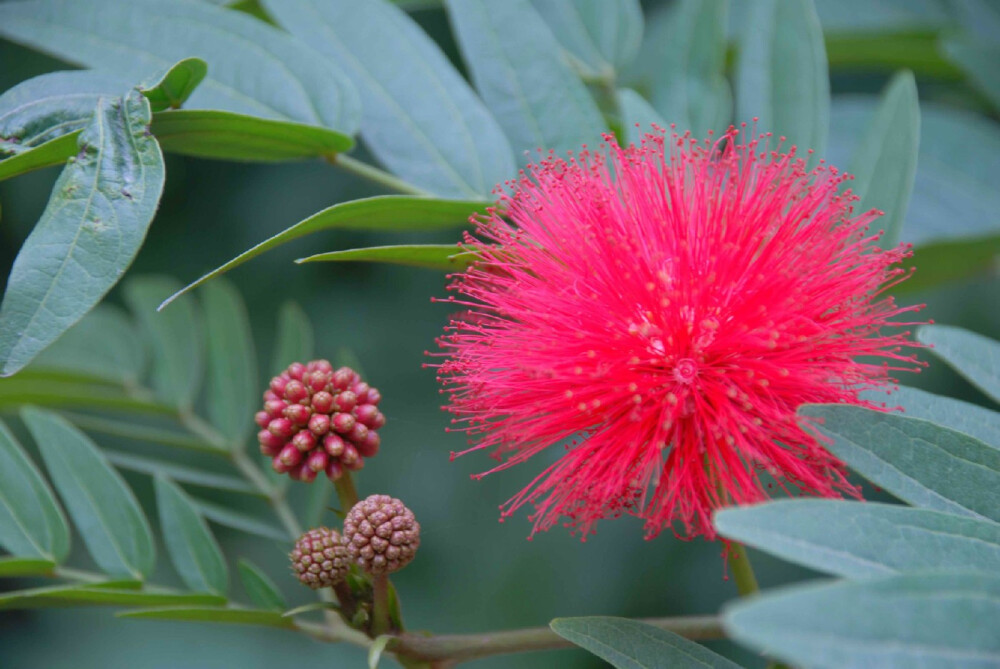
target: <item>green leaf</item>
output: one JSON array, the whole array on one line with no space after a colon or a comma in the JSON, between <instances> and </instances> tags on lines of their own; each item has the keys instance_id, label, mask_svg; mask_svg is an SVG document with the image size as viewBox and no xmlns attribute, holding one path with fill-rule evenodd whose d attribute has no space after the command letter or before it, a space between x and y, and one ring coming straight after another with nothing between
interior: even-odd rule
<instances>
[{"instance_id":1,"label":"green leaf","mask_svg":"<svg viewBox=\"0 0 1000 669\"><path fill-rule=\"evenodd\" d=\"M921 326L917 333L918 340L933 347L931 351L957 372L995 401L1000 403L1000 343L984 336L952 326L938 325Z\"/></svg>"},{"instance_id":2,"label":"green leaf","mask_svg":"<svg viewBox=\"0 0 1000 669\"><path fill-rule=\"evenodd\" d=\"M0 360L3 376L9 376L24 367L31 359L85 315L118 280L138 252L159 201L165 177L162 155L155 141L148 135L149 103L135 90L124 99L103 98L93 119L79 137L80 157L71 160L56 183L53 194L38 224L24 243L13 265L0 312Z\"/></svg>"},{"instance_id":3,"label":"green leaf","mask_svg":"<svg viewBox=\"0 0 1000 669\"><path fill-rule=\"evenodd\" d=\"M883 504L835 500L795 499L721 510L714 515L715 528L724 536L759 549L786 560L830 574L854 579L925 570L953 570L995 573L1000 566L1000 524L933 511Z\"/></svg>"},{"instance_id":4,"label":"green leaf","mask_svg":"<svg viewBox=\"0 0 1000 669\"><path fill-rule=\"evenodd\" d=\"M993 448L963 433L947 429L926 421L851 406L832 405L803 405L799 414L822 421L821 432L832 440L823 445L861 475L914 506L961 515L1000 521L1000 449Z\"/></svg>"},{"instance_id":5,"label":"green leaf","mask_svg":"<svg viewBox=\"0 0 1000 669\"><path fill-rule=\"evenodd\" d=\"M252 603L260 609L283 611L287 609L287 603L280 591L270 578L253 563L244 558L239 560L238 565L239 573L244 587Z\"/></svg>"},{"instance_id":6,"label":"green leaf","mask_svg":"<svg viewBox=\"0 0 1000 669\"><path fill-rule=\"evenodd\" d=\"M194 300L189 297L179 300L169 312L157 313L157 306L179 288L180 284L168 277L147 276L130 280L124 287L124 298L137 318L146 340L150 342L153 354L152 384L158 395L172 405L184 408L190 407L199 389L203 371L203 352L204 342L200 313Z\"/></svg>"},{"instance_id":7,"label":"green leaf","mask_svg":"<svg viewBox=\"0 0 1000 669\"><path fill-rule=\"evenodd\" d=\"M163 620L173 620L195 622L210 622L255 625L289 628L294 626L293 620L289 618L283 618L279 612L266 610L235 608L184 606L178 606L125 611L118 613L117 617L129 618Z\"/></svg>"},{"instance_id":8,"label":"green leaf","mask_svg":"<svg viewBox=\"0 0 1000 669\"><path fill-rule=\"evenodd\" d=\"M48 485L32 461L5 424L0 421L0 545L17 557L38 557L54 562L63 562L69 553L70 541L69 531L65 518Z\"/></svg>"},{"instance_id":9,"label":"green leaf","mask_svg":"<svg viewBox=\"0 0 1000 669\"><path fill-rule=\"evenodd\" d=\"M748 122L755 117L759 118L756 128L759 132L772 131L777 136L787 137L784 147L797 146L802 157L809 148L818 156L824 154L829 117L829 80L822 31L811 0L763 0L752 3L741 33L736 98L737 118Z\"/></svg>"},{"instance_id":10,"label":"green leaf","mask_svg":"<svg viewBox=\"0 0 1000 669\"><path fill-rule=\"evenodd\" d=\"M0 161L0 181L38 169L62 164L77 151L78 132L73 132L40 145L28 151L16 154Z\"/></svg>"},{"instance_id":11,"label":"green leaf","mask_svg":"<svg viewBox=\"0 0 1000 669\"><path fill-rule=\"evenodd\" d=\"M595 616L574 618L556 618L549 625L555 633L606 661L617 669L673 669L692 668L739 669L737 665L700 645L673 633L637 621L621 618Z\"/></svg>"},{"instance_id":12,"label":"green leaf","mask_svg":"<svg viewBox=\"0 0 1000 669\"><path fill-rule=\"evenodd\" d=\"M915 80L911 71L897 73L886 87L879 105L851 161L851 172L856 176L849 186L861 199L854 206L855 211L862 213L876 208L886 213L873 224L886 231L879 244L884 248L892 248L898 244L916 173L920 135L920 112Z\"/></svg>"},{"instance_id":13,"label":"green leaf","mask_svg":"<svg viewBox=\"0 0 1000 669\"><path fill-rule=\"evenodd\" d=\"M257 365L249 322L243 301L235 287L227 281L218 281L203 287L202 298L208 344L208 387L207 392L208 412L213 425L234 444L242 444L254 428L252 420L255 407L259 404Z\"/></svg>"},{"instance_id":14,"label":"green leaf","mask_svg":"<svg viewBox=\"0 0 1000 669\"><path fill-rule=\"evenodd\" d=\"M669 9L653 15L651 29L657 32L658 38L645 57L654 57L655 69L651 74L649 85L652 105L668 124L674 124L679 135L689 130L698 138L704 137L709 129L718 132L725 131L732 117L732 92L725 76L727 0L681 0Z\"/></svg>"},{"instance_id":15,"label":"green leaf","mask_svg":"<svg viewBox=\"0 0 1000 669\"><path fill-rule=\"evenodd\" d=\"M337 204L318 212L250 249L177 292L161 304L162 309L178 297L214 278L278 246L316 232L335 229L378 231L422 231L457 228L468 224L472 215L485 209L490 203L478 200L445 200L423 197L392 195L384 195Z\"/></svg>"},{"instance_id":16,"label":"green leaf","mask_svg":"<svg viewBox=\"0 0 1000 669\"><path fill-rule=\"evenodd\" d=\"M228 601L223 596L204 593L182 593L170 591L120 589L101 587L89 587L85 585L40 593L35 596L32 609L47 601L49 606L96 605L122 606L223 605Z\"/></svg>"},{"instance_id":17,"label":"green leaf","mask_svg":"<svg viewBox=\"0 0 1000 669\"><path fill-rule=\"evenodd\" d=\"M185 58L166 70L161 76L157 77L148 85L140 86L140 90L149 101L152 109L158 111L165 109L177 109L184 103L206 76L208 67L206 62L199 58Z\"/></svg>"},{"instance_id":18,"label":"green leaf","mask_svg":"<svg viewBox=\"0 0 1000 669\"><path fill-rule=\"evenodd\" d=\"M313 326L304 310L295 301L286 301L279 310L277 342L275 346L270 368L272 375L278 375L294 362L305 362L313 359L314 347L314 337Z\"/></svg>"},{"instance_id":19,"label":"green leaf","mask_svg":"<svg viewBox=\"0 0 1000 669\"><path fill-rule=\"evenodd\" d=\"M49 560L30 557L0 557L0 577L37 576L51 575L57 564Z\"/></svg>"},{"instance_id":20,"label":"green leaf","mask_svg":"<svg viewBox=\"0 0 1000 669\"><path fill-rule=\"evenodd\" d=\"M155 551L148 523L132 492L124 481L87 437L58 415L27 406L20 414L39 448L51 477L95 562L108 574L141 580L151 572L155 558Z\"/></svg>"},{"instance_id":21,"label":"green leaf","mask_svg":"<svg viewBox=\"0 0 1000 669\"><path fill-rule=\"evenodd\" d=\"M405 13L384 0L369 0L361 4L352 0L264 0L263 5L293 36L321 52L331 61L342 66L359 91L364 110L361 126L362 137L376 158L401 178L436 195L465 198L486 195L499 183L514 176L516 171L510 145L492 116L429 36Z\"/></svg>"},{"instance_id":22,"label":"green leaf","mask_svg":"<svg viewBox=\"0 0 1000 669\"><path fill-rule=\"evenodd\" d=\"M642 9L638 0L532 0L533 6L546 22L558 41L574 60L575 64L589 77L610 79L634 58L642 38L643 26Z\"/></svg>"},{"instance_id":23,"label":"green leaf","mask_svg":"<svg viewBox=\"0 0 1000 669\"><path fill-rule=\"evenodd\" d=\"M132 397L124 393L121 389L108 386L102 383L73 380L53 379L35 375L30 370L26 370L14 378L0 379L0 408L20 407L29 404L36 404L52 407L71 407L120 410L145 414L166 415L175 415L175 410L170 406Z\"/></svg>"},{"instance_id":24,"label":"green leaf","mask_svg":"<svg viewBox=\"0 0 1000 669\"><path fill-rule=\"evenodd\" d=\"M78 427L86 431L123 438L129 440L150 442L172 447L228 457L229 451L220 444L211 443L177 430L156 428L113 419L63 412L62 415Z\"/></svg>"},{"instance_id":25,"label":"green leaf","mask_svg":"<svg viewBox=\"0 0 1000 669\"><path fill-rule=\"evenodd\" d=\"M206 471L192 467L145 456L106 450L103 452L111 464L119 468L155 476L162 475L176 482L223 491L258 496L266 496L256 488L248 484L243 478Z\"/></svg>"},{"instance_id":26,"label":"green leaf","mask_svg":"<svg viewBox=\"0 0 1000 669\"><path fill-rule=\"evenodd\" d=\"M222 551L194 503L177 485L162 475L155 477L156 497L166 546L177 571L189 589L199 592L208 592L223 595L228 587L228 574Z\"/></svg>"},{"instance_id":27,"label":"green leaf","mask_svg":"<svg viewBox=\"0 0 1000 669\"><path fill-rule=\"evenodd\" d=\"M1000 665L1000 638L995 625L1000 612L1000 577L968 574L913 574L859 582L839 582L795 588L736 602L725 609L724 623L729 634L738 641L802 667L858 667L948 669L980 668Z\"/></svg>"},{"instance_id":28,"label":"green leaf","mask_svg":"<svg viewBox=\"0 0 1000 669\"><path fill-rule=\"evenodd\" d=\"M618 103L621 111L625 142L639 144L646 133L655 132L651 126L655 125L660 128L666 130L668 125L641 95L631 89L618 89Z\"/></svg>"},{"instance_id":29,"label":"green leaf","mask_svg":"<svg viewBox=\"0 0 1000 669\"><path fill-rule=\"evenodd\" d=\"M300 160L321 157L329 157L352 148L355 143L350 136L326 128L290 121L266 119L226 111L186 109L158 112L153 117L152 130L165 151L196 157L242 161L265 162Z\"/></svg>"},{"instance_id":30,"label":"green leaf","mask_svg":"<svg viewBox=\"0 0 1000 669\"><path fill-rule=\"evenodd\" d=\"M377 669L383 653L390 641L394 639L393 635L384 634L375 638L372 644L369 648L368 653L367 662L369 669Z\"/></svg>"},{"instance_id":31,"label":"green leaf","mask_svg":"<svg viewBox=\"0 0 1000 669\"><path fill-rule=\"evenodd\" d=\"M446 6L458 43L477 89L503 129L522 165L538 157L532 155L536 149L554 150L558 153L579 149L581 145L598 143L606 126L597 106L578 76L565 60L551 31L528 0L508 0L504 2L491 2L487 0L447 0Z\"/></svg>"},{"instance_id":32,"label":"green leaf","mask_svg":"<svg viewBox=\"0 0 1000 669\"><path fill-rule=\"evenodd\" d=\"M442 244L438 245L402 245L362 248L324 253L296 260L297 263L324 261L342 262L347 261L360 261L386 263L448 271L459 271L468 267L477 259L475 253L461 250L454 244Z\"/></svg>"},{"instance_id":33,"label":"green leaf","mask_svg":"<svg viewBox=\"0 0 1000 669\"><path fill-rule=\"evenodd\" d=\"M340 606L334 602L317 601L288 610L282 613L282 617L291 617L312 611L319 610L340 610Z\"/></svg>"},{"instance_id":34,"label":"green leaf","mask_svg":"<svg viewBox=\"0 0 1000 669\"><path fill-rule=\"evenodd\" d=\"M221 506L199 499L193 499L200 512L205 518L214 523L267 539L285 543L294 538L281 528L252 516L226 507Z\"/></svg>"},{"instance_id":35,"label":"green leaf","mask_svg":"<svg viewBox=\"0 0 1000 669\"><path fill-rule=\"evenodd\" d=\"M988 43L971 39L967 37L951 37L944 40L941 44L941 48L948 59L962 70L973 86L986 96L996 109L1000 109L1000 74L991 63L996 63L1000 58L1000 43Z\"/></svg>"},{"instance_id":36,"label":"green leaf","mask_svg":"<svg viewBox=\"0 0 1000 669\"><path fill-rule=\"evenodd\" d=\"M970 403L908 387L901 387L888 398L883 395L877 398L873 392L869 398L873 401L885 401L889 407L901 406L906 416L926 420L966 434L987 444L1000 448L1000 412L990 410Z\"/></svg>"},{"instance_id":37,"label":"green leaf","mask_svg":"<svg viewBox=\"0 0 1000 669\"><path fill-rule=\"evenodd\" d=\"M89 377L125 384L136 384L143 373L146 351L132 322L122 310L107 304L100 304L37 356L30 366L31 370L57 369L78 372Z\"/></svg>"},{"instance_id":38,"label":"green leaf","mask_svg":"<svg viewBox=\"0 0 1000 669\"><path fill-rule=\"evenodd\" d=\"M357 94L335 67L286 34L252 17L193 0L135 0L124 5L116 0L95 0L84 4L69 0L33 0L29 2L12 2L0 4L0 35L80 65L102 69L139 82L183 59L197 56L208 64L208 74L186 104L190 108L213 109L329 127L353 135L361 113Z\"/></svg>"},{"instance_id":39,"label":"green leaf","mask_svg":"<svg viewBox=\"0 0 1000 669\"><path fill-rule=\"evenodd\" d=\"M927 290L950 282L987 277L992 274L1000 254L1000 235L992 235L984 238L964 239L954 242L937 243L917 248L914 255L902 262L902 269L909 271L916 266L921 270L893 289L895 296Z\"/></svg>"},{"instance_id":40,"label":"green leaf","mask_svg":"<svg viewBox=\"0 0 1000 669\"><path fill-rule=\"evenodd\" d=\"M61 584L0 593L0 610L39 608L64 606L64 600L59 599L76 590L96 590L108 587L126 589L137 583L133 581L113 580L95 583Z\"/></svg>"}]
</instances>

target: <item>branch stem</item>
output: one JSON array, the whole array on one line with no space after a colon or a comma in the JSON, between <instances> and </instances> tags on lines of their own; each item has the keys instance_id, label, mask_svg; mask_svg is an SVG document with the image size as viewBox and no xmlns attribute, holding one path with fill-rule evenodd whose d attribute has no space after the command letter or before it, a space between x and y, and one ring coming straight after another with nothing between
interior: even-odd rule
<instances>
[{"instance_id":1,"label":"branch stem","mask_svg":"<svg viewBox=\"0 0 1000 669\"><path fill-rule=\"evenodd\" d=\"M345 515L359 500L358 494L350 472L345 470L341 476L334 482L335 487L341 507L341 510Z\"/></svg>"},{"instance_id":2,"label":"branch stem","mask_svg":"<svg viewBox=\"0 0 1000 669\"><path fill-rule=\"evenodd\" d=\"M387 575L381 574L372 576L373 594L373 604L371 628L372 637L377 637L390 631L392 627L390 618L389 603L389 583Z\"/></svg>"},{"instance_id":3,"label":"branch stem","mask_svg":"<svg viewBox=\"0 0 1000 669\"><path fill-rule=\"evenodd\" d=\"M739 595L745 596L759 592L759 586L745 546L735 541L728 544L728 559Z\"/></svg>"},{"instance_id":4,"label":"branch stem","mask_svg":"<svg viewBox=\"0 0 1000 669\"><path fill-rule=\"evenodd\" d=\"M358 176L383 186L392 191L405 194L423 196L430 195L427 192L385 171L341 153L327 159L330 163Z\"/></svg>"}]
</instances>

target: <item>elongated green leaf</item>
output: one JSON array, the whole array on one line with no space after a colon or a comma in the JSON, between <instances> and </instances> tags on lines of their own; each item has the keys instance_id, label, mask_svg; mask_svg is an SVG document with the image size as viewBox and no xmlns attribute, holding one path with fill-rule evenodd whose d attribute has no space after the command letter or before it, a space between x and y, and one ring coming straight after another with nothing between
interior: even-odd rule
<instances>
[{"instance_id":1,"label":"elongated green leaf","mask_svg":"<svg viewBox=\"0 0 1000 669\"><path fill-rule=\"evenodd\" d=\"M1000 403L1000 342L960 328L941 325L921 326L916 337L922 342L933 346L932 352L995 401Z\"/></svg>"},{"instance_id":2,"label":"elongated green leaf","mask_svg":"<svg viewBox=\"0 0 1000 669\"><path fill-rule=\"evenodd\" d=\"M211 472L184 465L144 456L106 450L104 454L112 464L119 468L155 476L162 475L176 482L219 490L257 496L265 496L261 492L239 477Z\"/></svg>"},{"instance_id":3,"label":"elongated green leaf","mask_svg":"<svg viewBox=\"0 0 1000 669\"><path fill-rule=\"evenodd\" d=\"M0 557L0 577L33 576L39 576L51 574L57 564L49 560L30 557Z\"/></svg>"},{"instance_id":4,"label":"elongated green leaf","mask_svg":"<svg viewBox=\"0 0 1000 669\"><path fill-rule=\"evenodd\" d=\"M243 301L235 287L227 281L217 281L203 288L202 298L208 344L208 410L211 421L233 444L241 444L254 428L252 417L259 400L256 359L249 322Z\"/></svg>"},{"instance_id":5,"label":"elongated green leaf","mask_svg":"<svg viewBox=\"0 0 1000 669\"><path fill-rule=\"evenodd\" d=\"M244 161L265 162L296 160L327 156L349 150L354 144L352 137L326 128L294 122L260 118L227 111L186 109L160 112L153 116L152 130L165 151L197 157Z\"/></svg>"},{"instance_id":6,"label":"elongated green leaf","mask_svg":"<svg viewBox=\"0 0 1000 669\"><path fill-rule=\"evenodd\" d=\"M899 241L916 173L920 135L920 113L916 85L912 73L905 71L896 75L887 86L874 116L852 159L850 171L855 175L850 188L861 198L854 210L862 212L877 208L886 213L874 224L886 231L880 242L884 249L894 247Z\"/></svg>"},{"instance_id":7,"label":"elongated green leaf","mask_svg":"<svg viewBox=\"0 0 1000 669\"><path fill-rule=\"evenodd\" d=\"M239 574L245 589L252 603L261 609L283 611L287 609L287 602L277 587L269 577L255 565L247 559L240 559L238 563Z\"/></svg>"},{"instance_id":8,"label":"elongated green leaf","mask_svg":"<svg viewBox=\"0 0 1000 669\"><path fill-rule=\"evenodd\" d=\"M0 545L16 556L27 557L38 557L60 563L67 557L70 545L69 531L65 518L45 480L6 425L0 422Z\"/></svg>"},{"instance_id":9,"label":"elongated green leaf","mask_svg":"<svg viewBox=\"0 0 1000 669\"><path fill-rule=\"evenodd\" d=\"M273 27L241 13L224 10L196 0L177 0L165 3L158 0L136 0L123 4L114 0L96 0L84 4L69 0L32 0L28 2L11 2L0 5L0 35L81 65L103 69L139 82L184 58L197 57L208 63L208 74L186 104L191 108L213 109L329 127L350 135L356 131L360 110L356 92L333 65Z\"/></svg>"},{"instance_id":10,"label":"elongated green leaf","mask_svg":"<svg viewBox=\"0 0 1000 669\"><path fill-rule=\"evenodd\" d=\"M107 573L141 580L151 572L155 558L155 551L148 523L132 492L121 477L109 464L97 448L87 437L58 415L28 406L20 413L38 446L52 479L94 560Z\"/></svg>"},{"instance_id":11,"label":"elongated green leaf","mask_svg":"<svg viewBox=\"0 0 1000 669\"><path fill-rule=\"evenodd\" d=\"M77 152L77 143L79 130L47 142L29 151L18 153L10 157L0 160L0 181L38 169L62 164Z\"/></svg>"},{"instance_id":12,"label":"elongated green leaf","mask_svg":"<svg viewBox=\"0 0 1000 669\"><path fill-rule=\"evenodd\" d=\"M723 510L716 513L713 524L723 536L744 543L792 562L835 575L856 579L902 572L949 569L995 573L1000 564L1000 524L933 511L892 505L831 500L782 500L765 504Z\"/></svg>"},{"instance_id":13,"label":"elongated green leaf","mask_svg":"<svg viewBox=\"0 0 1000 669\"><path fill-rule=\"evenodd\" d=\"M578 67L589 76L609 79L634 58L642 38L643 26L642 8L637 0L532 0L533 6L544 19L563 48L571 55Z\"/></svg>"},{"instance_id":14,"label":"elongated green leaf","mask_svg":"<svg viewBox=\"0 0 1000 669\"><path fill-rule=\"evenodd\" d=\"M432 40L405 13L384 0L368 0L360 4L354 0L266 0L261 4L292 34L343 67L359 91L364 109L361 131L366 144L382 163L403 179L434 194L451 197L483 196L491 192L494 186L515 175L515 165L510 145L492 116Z\"/></svg>"},{"instance_id":15,"label":"elongated green leaf","mask_svg":"<svg viewBox=\"0 0 1000 669\"><path fill-rule=\"evenodd\" d=\"M175 293L160 306L161 310L179 296L228 271L280 245L319 231L335 229L402 231L419 231L456 228L468 224L470 217L488 206L485 201L444 200L422 197L387 195L350 201L334 205L311 216L257 245Z\"/></svg>"},{"instance_id":16,"label":"elongated green leaf","mask_svg":"<svg viewBox=\"0 0 1000 669\"><path fill-rule=\"evenodd\" d=\"M12 375L87 313L119 279L138 251L159 201L165 177L162 155L155 141L147 134L150 115L148 102L135 90L125 100L105 98L79 140L80 155L66 167L38 224L22 247L12 269L0 313L0 358L3 376Z\"/></svg>"},{"instance_id":17,"label":"elongated green leaf","mask_svg":"<svg viewBox=\"0 0 1000 669\"><path fill-rule=\"evenodd\" d=\"M804 156L807 149L813 149L816 155L822 155L825 149L829 114L829 80L822 31L811 0L764 0L751 3L748 17L742 27L736 97L737 120L747 122L758 116L757 131L768 131L787 138L787 146L796 145Z\"/></svg>"},{"instance_id":18,"label":"elongated green leaf","mask_svg":"<svg viewBox=\"0 0 1000 669\"><path fill-rule=\"evenodd\" d=\"M175 414L175 410L170 406L129 396L121 390L101 383L47 378L30 374L27 370L14 378L0 379L0 408L19 407L28 404L36 404L51 407L66 408L70 407L87 408L114 409L144 414L169 415Z\"/></svg>"},{"instance_id":19,"label":"elongated green leaf","mask_svg":"<svg viewBox=\"0 0 1000 669\"><path fill-rule=\"evenodd\" d=\"M117 589L104 587L78 587L68 588L40 593L33 598L32 607L48 606L97 605L122 606L221 605L226 604L226 597L204 593L183 593L170 591Z\"/></svg>"},{"instance_id":20,"label":"elongated green leaf","mask_svg":"<svg viewBox=\"0 0 1000 669\"><path fill-rule=\"evenodd\" d=\"M982 41L978 41L964 37L952 37L943 41L942 50L949 60L960 68L974 86L988 98L996 109L1000 109L1000 74L991 63L996 63L1000 55L1000 43L989 43Z\"/></svg>"},{"instance_id":21,"label":"elongated green leaf","mask_svg":"<svg viewBox=\"0 0 1000 669\"><path fill-rule=\"evenodd\" d=\"M916 249L914 255L904 261L902 267L906 271L919 266L922 270L892 290L896 296L922 291L948 283L975 278L987 277L992 273L996 265L996 260L1000 255L1000 234L980 238L930 244Z\"/></svg>"},{"instance_id":22,"label":"elongated green leaf","mask_svg":"<svg viewBox=\"0 0 1000 669\"><path fill-rule=\"evenodd\" d=\"M54 607L63 606L61 598L73 590L96 590L105 588L120 589L124 590L138 584L133 581L126 581L114 580L95 583L63 584L26 589L9 592L0 593L0 610Z\"/></svg>"},{"instance_id":23,"label":"elongated green leaf","mask_svg":"<svg viewBox=\"0 0 1000 669\"><path fill-rule=\"evenodd\" d=\"M983 668L1000 665L1000 640L995 623L1000 611L1000 577L968 574L913 574L859 582L840 582L802 587L740 601L726 608L724 621L727 631L737 640L802 667L859 667L947 669Z\"/></svg>"},{"instance_id":24,"label":"elongated green leaf","mask_svg":"<svg viewBox=\"0 0 1000 669\"><path fill-rule=\"evenodd\" d=\"M738 665L696 643L673 633L636 621L622 618L596 617L556 618L549 625L555 633L606 661L617 669L674 669L691 668L738 669Z\"/></svg>"},{"instance_id":25,"label":"elongated green leaf","mask_svg":"<svg viewBox=\"0 0 1000 669\"><path fill-rule=\"evenodd\" d=\"M102 378L119 383L136 384L143 372L146 352L133 324L122 310L107 304L100 304L50 346L37 356L30 366L32 370L58 369L79 372L89 377Z\"/></svg>"},{"instance_id":26,"label":"elongated green leaf","mask_svg":"<svg viewBox=\"0 0 1000 669\"><path fill-rule=\"evenodd\" d=\"M638 144L646 133L654 132L653 125L666 130L668 125L641 95L630 89L619 89L618 94L618 101L622 116L622 122L625 138L628 143Z\"/></svg>"},{"instance_id":27,"label":"elongated green leaf","mask_svg":"<svg viewBox=\"0 0 1000 669\"><path fill-rule=\"evenodd\" d=\"M278 319L278 333L270 368L272 375L278 375L294 362L304 362L312 359L314 350L314 337L313 326L304 310L295 301L286 301L280 309Z\"/></svg>"},{"instance_id":28,"label":"elongated green leaf","mask_svg":"<svg viewBox=\"0 0 1000 669\"><path fill-rule=\"evenodd\" d=\"M650 97L653 106L667 123L675 125L678 133L690 131L697 137L703 137L709 129L719 133L728 126L732 113L732 93L725 74L727 0L681 0L668 10L654 13L652 30L656 31L657 39L647 50L645 57L653 59L649 80Z\"/></svg>"},{"instance_id":29,"label":"elongated green leaf","mask_svg":"<svg viewBox=\"0 0 1000 669\"><path fill-rule=\"evenodd\" d=\"M115 615L125 618L186 621L193 622L211 622L269 626L285 628L295 626L291 618L283 618L279 612L267 610L235 608L184 606L178 606L124 611Z\"/></svg>"},{"instance_id":30,"label":"elongated green leaf","mask_svg":"<svg viewBox=\"0 0 1000 669\"><path fill-rule=\"evenodd\" d=\"M490 2L486 0L447 0L446 5L462 53L477 89L497 119L523 164L538 158L531 154L537 149L552 149L559 153L578 149L582 144L598 142L606 127L597 105L564 58L550 30L528 0L508 0L504 2Z\"/></svg>"},{"instance_id":31,"label":"elongated green leaf","mask_svg":"<svg viewBox=\"0 0 1000 669\"><path fill-rule=\"evenodd\" d=\"M192 591L224 594L228 584L228 574L222 551L194 503L176 484L163 476L157 476L155 480L156 496L165 542L175 567L184 582Z\"/></svg>"},{"instance_id":32,"label":"elongated green leaf","mask_svg":"<svg viewBox=\"0 0 1000 669\"><path fill-rule=\"evenodd\" d=\"M115 419L109 419L66 412L61 414L78 427L86 431L138 441L142 441L160 444L176 448L184 449L228 457L228 451L223 444L212 443L177 430L156 428ZM138 464L132 467L137 470Z\"/></svg>"},{"instance_id":33,"label":"elongated green leaf","mask_svg":"<svg viewBox=\"0 0 1000 669\"><path fill-rule=\"evenodd\" d=\"M963 433L947 429L926 421L844 405L803 405L799 414L822 421L821 432L832 440L825 447L859 473L898 497L918 507L961 515L1000 521L1000 449L991 447Z\"/></svg>"},{"instance_id":34,"label":"elongated green leaf","mask_svg":"<svg viewBox=\"0 0 1000 669\"><path fill-rule=\"evenodd\" d=\"M185 58L170 67L161 75L155 78L148 84L140 86L140 90L150 102L151 108L155 111L167 109L177 109L186 101L206 76L208 67L206 62L199 58Z\"/></svg>"},{"instance_id":35,"label":"elongated green leaf","mask_svg":"<svg viewBox=\"0 0 1000 669\"><path fill-rule=\"evenodd\" d=\"M211 522L257 536L275 541L286 542L290 540L289 534L284 530L269 522L262 521L255 517L244 513L199 499L194 500L194 502L203 516Z\"/></svg>"},{"instance_id":36,"label":"elongated green leaf","mask_svg":"<svg viewBox=\"0 0 1000 669\"><path fill-rule=\"evenodd\" d=\"M869 399L886 402L889 407L900 406L906 416L926 420L957 431L962 432L989 445L1000 448L1000 412L990 410L977 405L913 388L901 387L888 398L883 394L877 397L873 394Z\"/></svg>"},{"instance_id":37,"label":"elongated green leaf","mask_svg":"<svg viewBox=\"0 0 1000 669\"><path fill-rule=\"evenodd\" d=\"M157 313L156 308L166 298L177 291L180 285L169 277L150 277L133 279L124 285L124 297L137 318L146 339L151 344L153 355L152 383L159 396L174 406L190 407L199 389L203 368L203 352L204 342L200 313L193 299L189 297L178 301L169 312Z\"/></svg>"},{"instance_id":38,"label":"elongated green leaf","mask_svg":"<svg viewBox=\"0 0 1000 669\"><path fill-rule=\"evenodd\" d=\"M330 252L299 259L297 263L324 261L342 262L347 261L362 261L395 264L449 271L459 271L471 265L476 259L475 253L461 251L456 245L443 244L439 245L406 245L375 247Z\"/></svg>"}]
</instances>

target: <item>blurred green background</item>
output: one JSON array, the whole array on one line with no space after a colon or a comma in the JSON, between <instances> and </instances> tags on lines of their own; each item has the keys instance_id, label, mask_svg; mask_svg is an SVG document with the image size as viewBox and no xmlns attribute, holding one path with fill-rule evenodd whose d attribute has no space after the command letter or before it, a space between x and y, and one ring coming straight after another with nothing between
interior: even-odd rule
<instances>
[{"instance_id":1,"label":"blurred green background","mask_svg":"<svg viewBox=\"0 0 1000 669\"><path fill-rule=\"evenodd\" d=\"M268 368L278 306L290 297L304 306L316 328L318 354L333 358L343 346L357 354L371 383L381 389L389 421L383 432L383 450L357 478L361 493L386 492L405 500L423 524L422 546L416 562L395 577L410 628L457 633L546 624L552 617L599 614L641 616L714 613L736 590L725 578L720 544L679 541L668 535L644 542L640 522L629 518L604 523L585 544L558 529L526 541L530 526L523 516L499 524L497 507L545 466L539 461L473 482L468 477L493 463L480 453L449 462L449 452L464 447L461 436L447 434L433 372L420 367L447 318L447 306L430 304L430 297L444 294L444 276L429 271L372 265L292 265L292 259L318 251L414 241L406 235L330 232L280 248L229 274L248 301L262 371ZM995 108L937 50L940 37L983 30L977 39L1000 40L996 25L963 22L963 8L979 3L944 0L816 0L828 42L834 100L828 155L831 164L846 166L879 91L897 67L913 68L920 89L924 128L917 184L903 240L925 243L957 223L995 242L1000 230L1000 136ZM333 203L379 191L324 164L246 165L168 157L166 192L148 238L129 275L168 274L186 283L274 233ZM138 669L299 666L364 666L364 654L353 648L324 645L292 633L265 629L116 620L108 609L0 612L0 666L46 668L134 667ZM1000 279L994 264L973 277L903 297L906 302L927 302L926 317L1000 338ZM50 169L0 183L0 265L6 269L41 213L58 170ZM287 573L285 547L217 527L217 534L229 558L246 555L271 572L293 603L310 601ZM9 43L0 42L0 89L65 65ZM602 664L579 650L495 658L468 665L477 667L596 667ZM902 381L977 402L982 399L956 375L939 364ZM412 13L461 67L442 10L424 1ZM764 588L808 577L810 573L755 553L754 561ZM764 666L753 654L721 641L710 645L750 666ZM155 579L163 584L179 582L161 546ZM125 475L146 506L152 498L148 477ZM647 2L647 36L669 2ZM742 0L731 3L731 26L738 31ZM454 235L421 235L421 242L453 242ZM86 556L78 549L73 557L83 567ZM121 304L118 289L108 299Z\"/></svg>"}]
</instances>

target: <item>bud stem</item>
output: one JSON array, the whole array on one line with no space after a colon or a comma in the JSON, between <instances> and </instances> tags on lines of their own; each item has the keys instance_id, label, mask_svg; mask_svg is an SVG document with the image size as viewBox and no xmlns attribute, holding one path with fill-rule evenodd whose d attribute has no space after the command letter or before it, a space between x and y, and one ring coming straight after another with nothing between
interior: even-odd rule
<instances>
[{"instance_id":1,"label":"bud stem","mask_svg":"<svg viewBox=\"0 0 1000 669\"><path fill-rule=\"evenodd\" d=\"M732 571L738 592L743 597L759 591L759 586L744 545L736 542L730 542L727 547L728 555L728 563Z\"/></svg>"},{"instance_id":2,"label":"bud stem","mask_svg":"<svg viewBox=\"0 0 1000 669\"><path fill-rule=\"evenodd\" d=\"M372 575L373 595L373 607L371 629L371 635L374 637L387 633L391 630L391 626L389 606L389 585L388 576L384 574Z\"/></svg>"},{"instance_id":3,"label":"bud stem","mask_svg":"<svg viewBox=\"0 0 1000 669\"><path fill-rule=\"evenodd\" d=\"M341 506L341 510L346 514L359 501L358 494L351 475L350 471L345 470L342 475L334 482L336 490Z\"/></svg>"}]
</instances>

